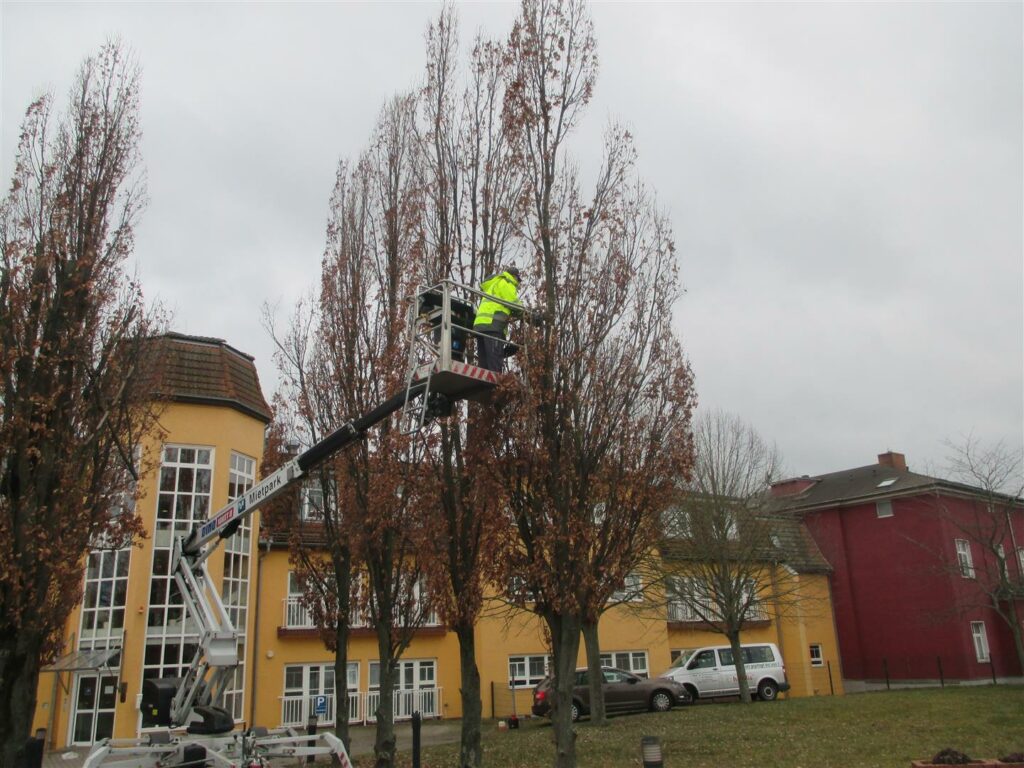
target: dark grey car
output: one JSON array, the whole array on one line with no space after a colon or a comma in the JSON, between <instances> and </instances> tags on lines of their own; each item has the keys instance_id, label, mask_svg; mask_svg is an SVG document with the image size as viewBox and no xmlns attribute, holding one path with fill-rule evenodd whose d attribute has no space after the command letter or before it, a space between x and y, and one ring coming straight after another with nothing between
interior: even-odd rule
<instances>
[{"instance_id":1,"label":"dark grey car","mask_svg":"<svg viewBox=\"0 0 1024 768\"><path fill-rule=\"evenodd\" d=\"M683 685L664 677L644 678L627 671L610 667L602 667L603 687L606 711L610 714L629 711L666 711L677 705L684 705L692 702L691 696ZM589 671L585 668L576 669L576 679L573 691L572 720L576 721L582 716L589 713L590 692L589 683ZM549 675L534 690L532 711L534 715L544 716L549 714L554 693L552 688L553 680Z\"/></svg>"}]
</instances>

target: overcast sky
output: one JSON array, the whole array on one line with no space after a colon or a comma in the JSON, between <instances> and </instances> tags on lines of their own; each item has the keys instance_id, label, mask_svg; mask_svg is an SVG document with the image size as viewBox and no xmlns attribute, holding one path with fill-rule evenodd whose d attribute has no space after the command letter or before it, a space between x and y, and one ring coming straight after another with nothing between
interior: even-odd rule
<instances>
[{"instance_id":1,"label":"overcast sky","mask_svg":"<svg viewBox=\"0 0 1024 768\"><path fill-rule=\"evenodd\" d=\"M905 452L912 470L933 469L947 452L941 442L969 433L1021 449L1024 438L1024 125L1021 3L906 3L598 4L593 7L601 69L594 101L571 151L585 170L599 159L601 133L610 118L626 120L636 136L640 174L672 216L686 292L675 317L697 377L700 406L736 412L777 443L792 474L814 474L869 464L886 449ZM347 4L5 3L2 13L2 168L4 188L9 183L20 121L31 99L51 89L62 107L79 63L114 35L133 49L142 65L142 144L150 201L137 233L136 258L147 295L173 310L175 331L219 337L254 356L268 399L276 383L270 342L258 319L265 300L286 309L317 282L330 192L337 160L360 153L384 99L419 82L424 60L423 32L438 4ZM514 4L460 4L463 41L478 30L503 38L518 10Z\"/></svg>"}]
</instances>

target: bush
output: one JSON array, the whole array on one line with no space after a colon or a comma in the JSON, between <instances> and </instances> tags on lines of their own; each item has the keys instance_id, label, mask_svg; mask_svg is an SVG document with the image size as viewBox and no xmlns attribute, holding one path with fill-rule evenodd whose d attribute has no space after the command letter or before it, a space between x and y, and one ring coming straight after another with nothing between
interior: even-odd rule
<instances>
[{"instance_id":1,"label":"bush","mask_svg":"<svg viewBox=\"0 0 1024 768\"><path fill-rule=\"evenodd\" d=\"M1001 762L1009 763L1020 762L1024 762L1024 752L1015 752L999 758Z\"/></svg>"}]
</instances>

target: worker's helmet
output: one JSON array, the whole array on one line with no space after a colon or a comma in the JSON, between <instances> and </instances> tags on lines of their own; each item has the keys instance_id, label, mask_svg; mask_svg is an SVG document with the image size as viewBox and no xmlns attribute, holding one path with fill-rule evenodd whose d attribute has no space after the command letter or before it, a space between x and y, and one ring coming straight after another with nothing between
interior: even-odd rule
<instances>
[{"instance_id":1,"label":"worker's helmet","mask_svg":"<svg viewBox=\"0 0 1024 768\"><path fill-rule=\"evenodd\" d=\"M504 271L508 273L513 276L517 283L521 281L521 275L520 271L517 266L510 265L505 267Z\"/></svg>"}]
</instances>

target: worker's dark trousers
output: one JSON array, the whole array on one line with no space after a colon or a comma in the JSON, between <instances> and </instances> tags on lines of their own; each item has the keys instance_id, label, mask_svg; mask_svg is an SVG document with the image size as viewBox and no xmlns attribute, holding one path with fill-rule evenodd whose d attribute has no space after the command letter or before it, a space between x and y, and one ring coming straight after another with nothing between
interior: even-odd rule
<instances>
[{"instance_id":1,"label":"worker's dark trousers","mask_svg":"<svg viewBox=\"0 0 1024 768\"><path fill-rule=\"evenodd\" d=\"M478 366L500 374L503 369L505 340L502 331L484 331L486 335L478 337L477 341L478 347Z\"/></svg>"}]
</instances>

